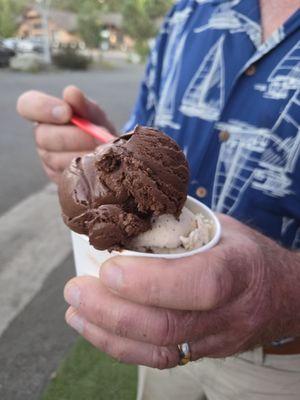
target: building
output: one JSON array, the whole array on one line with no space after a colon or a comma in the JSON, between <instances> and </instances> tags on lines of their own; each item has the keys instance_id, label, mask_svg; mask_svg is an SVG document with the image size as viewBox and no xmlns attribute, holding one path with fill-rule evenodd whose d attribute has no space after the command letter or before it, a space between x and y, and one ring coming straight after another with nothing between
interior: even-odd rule
<instances>
[{"instance_id":1,"label":"building","mask_svg":"<svg viewBox=\"0 0 300 400\"><path fill-rule=\"evenodd\" d=\"M65 47L69 46L74 47L82 47L84 44L76 33L77 27L77 17L75 13L57 10L50 10L48 16L48 29L50 42L53 47ZM17 36L22 39L30 38L33 39L40 39L44 34L42 14L37 7L33 7L26 10L23 15L18 29Z\"/></svg>"}]
</instances>

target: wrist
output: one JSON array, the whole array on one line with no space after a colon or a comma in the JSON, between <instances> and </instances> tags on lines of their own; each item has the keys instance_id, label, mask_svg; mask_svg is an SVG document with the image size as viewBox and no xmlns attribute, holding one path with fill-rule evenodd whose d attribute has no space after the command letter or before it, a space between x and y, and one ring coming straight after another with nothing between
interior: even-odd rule
<instances>
[{"instance_id":1,"label":"wrist","mask_svg":"<svg viewBox=\"0 0 300 400\"><path fill-rule=\"evenodd\" d=\"M274 285L276 288L275 293L276 299L274 299L277 306L276 309L276 313L274 316L275 324L278 324L278 329L282 337L293 336L300 336L300 253L282 248L280 246L280 250L273 255L276 256L276 268L274 264L274 276L273 274ZM273 268L272 264L269 268Z\"/></svg>"}]
</instances>

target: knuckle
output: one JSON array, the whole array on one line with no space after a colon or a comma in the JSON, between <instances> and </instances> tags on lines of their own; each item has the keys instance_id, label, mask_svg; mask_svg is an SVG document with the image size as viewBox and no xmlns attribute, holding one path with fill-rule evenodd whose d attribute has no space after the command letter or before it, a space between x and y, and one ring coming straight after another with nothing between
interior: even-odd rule
<instances>
[{"instance_id":1,"label":"knuckle","mask_svg":"<svg viewBox=\"0 0 300 400\"><path fill-rule=\"evenodd\" d=\"M179 327L179 323L178 319L174 314L172 311L167 310L163 313L164 317L163 321L160 326L159 331L157 338L158 344L162 346L171 345L169 344L174 344L176 335L177 332Z\"/></svg>"},{"instance_id":2,"label":"knuckle","mask_svg":"<svg viewBox=\"0 0 300 400\"><path fill-rule=\"evenodd\" d=\"M111 347L109 353L114 359L121 363L126 362L126 361L128 357L128 352L120 346L113 346L115 347Z\"/></svg>"},{"instance_id":3,"label":"knuckle","mask_svg":"<svg viewBox=\"0 0 300 400\"><path fill-rule=\"evenodd\" d=\"M113 330L114 330L115 335L123 337L128 337L128 332L132 324L130 319L126 314L122 315L119 314L116 319L115 325Z\"/></svg>"},{"instance_id":4,"label":"knuckle","mask_svg":"<svg viewBox=\"0 0 300 400\"><path fill-rule=\"evenodd\" d=\"M172 366L172 357L169 349L165 347L156 347L153 349L152 356L152 367L161 370L169 368Z\"/></svg>"},{"instance_id":5,"label":"knuckle","mask_svg":"<svg viewBox=\"0 0 300 400\"><path fill-rule=\"evenodd\" d=\"M162 289L161 275L159 274L153 276L152 275L151 280L146 281L144 287L145 299L147 303L147 304L158 305L160 304ZM158 267L162 270L167 267L169 267L169 260L162 259L158 261L157 260L156 265Z\"/></svg>"},{"instance_id":6,"label":"knuckle","mask_svg":"<svg viewBox=\"0 0 300 400\"><path fill-rule=\"evenodd\" d=\"M226 299L231 291L232 282L232 278L222 259L214 260L210 262L201 277L202 282L201 287L201 294L198 286L198 298L201 304L203 310L209 310L217 307L220 303ZM202 297L199 299L199 294Z\"/></svg>"},{"instance_id":7,"label":"knuckle","mask_svg":"<svg viewBox=\"0 0 300 400\"><path fill-rule=\"evenodd\" d=\"M149 304L154 305L158 305L160 301L161 295L161 285L156 281L155 281L148 285L146 289L147 297L146 301L148 305Z\"/></svg>"},{"instance_id":8,"label":"knuckle","mask_svg":"<svg viewBox=\"0 0 300 400\"><path fill-rule=\"evenodd\" d=\"M44 125L42 124L38 124L40 125L37 125L34 131L35 135L35 141L38 148L42 149L46 146L47 142L47 133Z\"/></svg>"},{"instance_id":9,"label":"knuckle","mask_svg":"<svg viewBox=\"0 0 300 400\"><path fill-rule=\"evenodd\" d=\"M112 348L110 341L109 342L108 338L98 338L97 342L95 343L97 348L101 349L104 353L109 354L111 354Z\"/></svg>"},{"instance_id":10,"label":"knuckle","mask_svg":"<svg viewBox=\"0 0 300 400\"><path fill-rule=\"evenodd\" d=\"M58 168L55 168L54 155L50 152L46 150L41 150L40 155L45 164L49 166L53 169L55 170Z\"/></svg>"}]
</instances>

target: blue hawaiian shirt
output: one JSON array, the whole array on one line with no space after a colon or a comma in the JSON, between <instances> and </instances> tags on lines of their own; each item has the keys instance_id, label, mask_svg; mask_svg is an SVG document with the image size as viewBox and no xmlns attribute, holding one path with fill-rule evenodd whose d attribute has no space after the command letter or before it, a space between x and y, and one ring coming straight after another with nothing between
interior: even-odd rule
<instances>
[{"instance_id":1,"label":"blue hawaiian shirt","mask_svg":"<svg viewBox=\"0 0 300 400\"><path fill-rule=\"evenodd\" d=\"M178 142L187 156L191 169L190 195L197 197L215 210L229 214L257 229L286 246L295 249L300 249L300 10L296 11L266 42L262 43L259 0L183 0L176 3L166 18L149 59L145 76L135 108L124 130L130 130L137 124L154 126L164 131Z\"/></svg>"}]
</instances>

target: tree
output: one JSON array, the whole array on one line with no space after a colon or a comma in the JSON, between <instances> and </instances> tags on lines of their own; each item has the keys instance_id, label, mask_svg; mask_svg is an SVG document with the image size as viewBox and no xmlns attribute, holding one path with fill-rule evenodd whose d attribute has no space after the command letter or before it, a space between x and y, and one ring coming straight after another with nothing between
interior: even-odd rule
<instances>
[{"instance_id":1,"label":"tree","mask_svg":"<svg viewBox=\"0 0 300 400\"><path fill-rule=\"evenodd\" d=\"M81 37L84 41L88 47L95 48L99 46L100 40L100 34L101 22L99 16L99 8L92 3L86 1L79 7L78 14L78 31Z\"/></svg>"},{"instance_id":2,"label":"tree","mask_svg":"<svg viewBox=\"0 0 300 400\"><path fill-rule=\"evenodd\" d=\"M124 26L125 32L136 41L136 50L143 58L148 54L148 41L156 35L157 29L156 19L163 16L172 3L172 0L126 0L122 2L123 6Z\"/></svg>"},{"instance_id":3,"label":"tree","mask_svg":"<svg viewBox=\"0 0 300 400\"><path fill-rule=\"evenodd\" d=\"M4 38L14 36L16 32L17 26L17 19L20 15L24 8L27 3L28 5L28 0L0 0L0 37Z\"/></svg>"}]
</instances>

